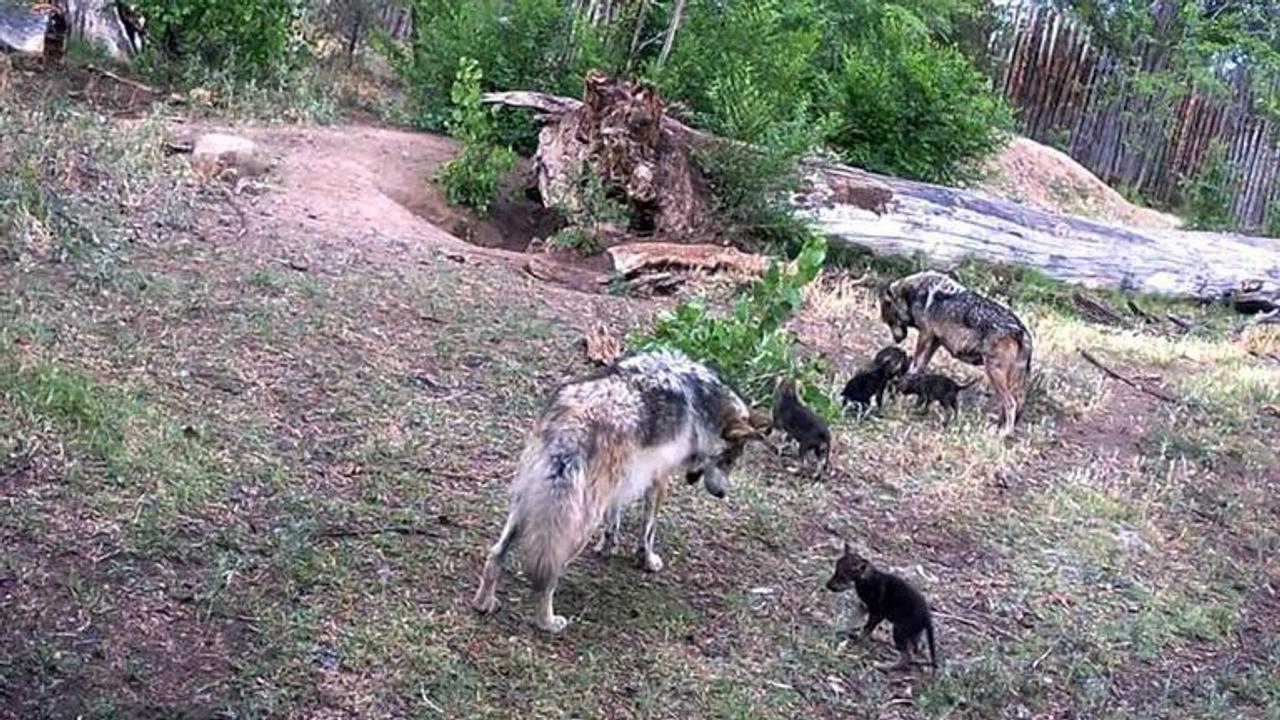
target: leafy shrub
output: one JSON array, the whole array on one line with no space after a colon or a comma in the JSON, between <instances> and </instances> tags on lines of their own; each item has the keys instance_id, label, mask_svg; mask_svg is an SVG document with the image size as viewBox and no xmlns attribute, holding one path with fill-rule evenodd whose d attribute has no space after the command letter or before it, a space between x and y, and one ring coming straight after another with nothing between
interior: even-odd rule
<instances>
[{"instance_id":1,"label":"leafy shrub","mask_svg":"<svg viewBox=\"0 0 1280 720\"><path fill-rule=\"evenodd\" d=\"M533 90L578 96L586 70L603 63L591 41L596 29L578 24L563 0L414 0L415 34L407 49L385 48L406 87L415 123L424 130L444 130L449 118L444 112L449 100L454 73L463 57L474 58L485 77L484 90L505 89ZM537 130L528 116L503 116L498 131L504 142L528 149L533 147Z\"/></svg>"},{"instance_id":2,"label":"leafy shrub","mask_svg":"<svg viewBox=\"0 0 1280 720\"><path fill-rule=\"evenodd\" d=\"M781 0L741 0L731 3L694 3L668 66L650 68L665 98L684 104L694 123L722 136L748 143L752 146L726 145L699 157L721 216L734 233L744 233L775 247L797 246L804 233L803 225L794 220L786 201L797 180L798 159L816 146L822 131L812 118L810 97L821 76L814 62L821 45L821 18L812 2L785 2Z\"/></svg>"},{"instance_id":3,"label":"leafy shrub","mask_svg":"<svg viewBox=\"0 0 1280 720\"><path fill-rule=\"evenodd\" d=\"M958 183L976 179L981 160L1000 148L1004 130L1012 127L1012 114L1007 105L990 91L984 78L962 54L951 48L939 46L930 37L926 26L912 13L896 6L884 6L868 38L847 48L840 68L831 76L829 92L834 124L826 139L853 165L879 172L938 183Z\"/></svg>"},{"instance_id":4,"label":"leafy shrub","mask_svg":"<svg viewBox=\"0 0 1280 720\"><path fill-rule=\"evenodd\" d=\"M170 72L176 69L187 74L208 69L228 72L239 79L260 78L271 75L284 74L295 68L302 52L300 25L303 7L302 0L152 0L136 0L134 7L147 21L147 30L153 49L149 61L155 69Z\"/></svg>"},{"instance_id":5,"label":"leafy shrub","mask_svg":"<svg viewBox=\"0 0 1280 720\"><path fill-rule=\"evenodd\" d=\"M1216 140L1210 147L1200 168L1194 175L1184 178L1181 187L1185 218L1188 228L1196 230L1235 230L1236 223L1232 210L1232 200L1234 193L1232 182L1232 168L1227 158L1225 145Z\"/></svg>"},{"instance_id":6,"label":"leafy shrub","mask_svg":"<svg viewBox=\"0 0 1280 720\"><path fill-rule=\"evenodd\" d=\"M753 403L764 404L770 402L774 381L780 377L795 377L802 381L805 403L832 420L839 415L838 406L824 388L821 364L817 361L800 361L793 353L794 337L781 327L803 304L802 291L821 271L826 251L826 240L812 234L792 263L773 263L760 282L738 296L729 315L717 312L698 301L684 302L673 311L660 315L651 332L630 338L630 344L644 348L670 347L682 350L691 357L712 364Z\"/></svg>"},{"instance_id":7,"label":"leafy shrub","mask_svg":"<svg viewBox=\"0 0 1280 720\"><path fill-rule=\"evenodd\" d=\"M450 203L471 207L481 214L487 214L497 194L503 175L515 166L516 160L515 152L497 143L492 121L494 110L482 104L480 88L483 76L477 61L464 57L460 61L451 96L453 108L448 127L450 134L462 143L461 151L441 168L438 179L444 187L446 198Z\"/></svg>"}]
</instances>

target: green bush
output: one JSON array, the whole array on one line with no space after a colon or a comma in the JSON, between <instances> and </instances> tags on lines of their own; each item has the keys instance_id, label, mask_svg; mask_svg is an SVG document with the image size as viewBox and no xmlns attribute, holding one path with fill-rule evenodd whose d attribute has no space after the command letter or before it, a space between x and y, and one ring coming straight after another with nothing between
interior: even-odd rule
<instances>
[{"instance_id":1,"label":"green bush","mask_svg":"<svg viewBox=\"0 0 1280 720\"><path fill-rule=\"evenodd\" d=\"M462 57L474 58L484 76L484 90L532 90L579 96L584 75L593 66L604 64L593 38L596 29L578 25L563 0L414 0L415 35L407 48L397 49L384 46L404 83L415 122L421 129L437 131L444 129L449 119L446 113L454 74ZM502 117L498 130L504 142L525 149L532 149L537 130L529 117L512 115Z\"/></svg>"},{"instance_id":2,"label":"green bush","mask_svg":"<svg viewBox=\"0 0 1280 720\"><path fill-rule=\"evenodd\" d=\"M494 108L486 107L481 100L481 83L484 76L475 60L464 57L460 61L451 95L453 109L448 125L449 133L461 142L462 148L454 158L444 164L437 177L444 188L447 201L451 203L471 207L481 214L487 214L498 192L503 175L514 167L517 158L512 150L497 143L493 123Z\"/></svg>"},{"instance_id":3,"label":"green bush","mask_svg":"<svg viewBox=\"0 0 1280 720\"><path fill-rule=\"evenodd\" d=\"M829 89L833 126L826 139L850 163L870 170L909 178L940 183L962 183L977 178L981 160L1001 147L1005 130L1012 127L1012 114L1006 103L991 92L984 78L960 52L933 42L925 25L913 14L897 6L884 6L866 39L847 48L840 68L830 78Z\"/></svg>"},{"instance_id":4,"label":"green bush","mask_svg":"<svg viewBox=\"0 0 1280 720\"><path fill-rule=\"evenodd\" d=\"M640 348L669 347L681 350L693 358L712 364L754 404L770 403L774 383L778 377L795 377L801 381L804 402L829 419L839 417L839 407L824 387L822 364L817 360L801 361L793 353L795 338L781 326L803 306L803 288L820 274L826 252L826 240L811 234L793 263L773 263L761 281L737 298L729 315L717 312L698 301L683 302L673 311L661 314L651 331L630 338L629 344Z\"/></svg>"},{"instance_id":5,"label":"green bush","mask_svg":"<svg viewBox=\"0 0 1280 720\"><path fill-rule=\"evenodd\" d=\"M1216 140L1210 147L1200 168L1194 175L1184 178L1180 188L1184 207L1183 213L1188 228L1195 230L1224 231L1236 229L1237 224L1232 211L1232 200L1234 193L1234 186L1232 182L1232 168L1227 158L1225 145Z\"/></svg>"},{"instance_id":6,"label":"green bush","mask_svg":"<svg viewBox=\"0 0 1280 720\"><path fill-rule=\"evenodd\" d=\"M814 121L810 99L822 76L815 60L820 50L822 19L812 1L788 2L781 0L741 0L731 3L693 3L669 64L649 69L665 98L683 104L692 122L721 136L748 143L752 146L727 145L699 156L720 215L734 234L746 234L777 248L786 248L803 235L803 226L794 221L786 197L796 184L798 160L814 148L821 137L821 126Z\"/></svg>"},{"instance_id":7,"label":"green bush","mask_svg":"<svg viewBox=\"0 0 1280 720\"><path fill-rule=\"evenodd\" d=\"M149 0L135 0L134 7L147 21L147 32L152 44L148 60L154 69L171 75L177 72L189 75L208 70L227 72L242 80L287 73L297 67L304 48L301 39L302 0Z\"/></svg>"}]
</instances>

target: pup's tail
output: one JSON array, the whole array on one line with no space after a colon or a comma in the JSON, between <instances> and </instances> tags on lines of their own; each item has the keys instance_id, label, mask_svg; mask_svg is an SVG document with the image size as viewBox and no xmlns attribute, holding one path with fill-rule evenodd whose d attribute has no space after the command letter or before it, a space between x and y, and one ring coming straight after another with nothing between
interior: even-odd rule
<instances>
[{"instance_id":1,"label":"pup's tail","mask_svg":"<svg viewBox=\"0 0 1280 720\"><path fill-rule=\"evenodd\" d=\"M575 442L570 438L556 438L548 442L539 438L530 443L523 454L511 501L513 511L519 519L521 528L520 545L525 572L535 589L541 589L557 580L566 566L583 548L589 528L586 471L589 458L586 451L587 443Z\"/></svg>"},{"instance_id":2,"label":"pup's tail","mask_svg":"<svg viewBox=\"0 0 1280 720\"><path fill-rule=\"evenodd\" d=\"M936 670L938 667L937 655L934 634L934 626L931 618L928 618L925 625L925 629L930 655L930 665Z\"/></svg>"}]
</instances>

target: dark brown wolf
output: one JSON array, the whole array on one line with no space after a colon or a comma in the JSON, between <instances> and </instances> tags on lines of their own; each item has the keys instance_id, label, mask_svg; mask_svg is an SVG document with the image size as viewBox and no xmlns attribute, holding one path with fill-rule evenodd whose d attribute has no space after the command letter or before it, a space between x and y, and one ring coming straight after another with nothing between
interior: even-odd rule
<instances>
[{"instance_id":1,"label":"dark brown wolf","mask_svg":"<svg viewBox=\"0 0 1280 720\"><path fill-rule=\"evenodd\" d=\"M1002 436L1011 434L1023 403L1032 360L1032 338L1020 319L1008 308L967 288L948 276L934 271L925 271L897 280L883 289L880 296L881 320L890 327L895 342L901 343L907 336L909 327L918 330L917 346L908 374L923 373L938 347L944 347L956 359L969 364L983 366L1002 407Z\"/></svg>"}]
</instances>

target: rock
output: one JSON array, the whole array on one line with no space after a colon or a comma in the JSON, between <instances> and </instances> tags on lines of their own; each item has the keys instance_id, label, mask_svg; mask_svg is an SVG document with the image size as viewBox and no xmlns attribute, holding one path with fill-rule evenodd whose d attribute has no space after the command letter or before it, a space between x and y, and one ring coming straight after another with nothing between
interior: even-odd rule
<instances>
[{"instance_id":1,"label":"rock","mask_svg":"<svg viewBox=\"0 0 1280 720\"><path fill-rule=\"evenodd\" d=\"M240 136L218 133L211 133L200 136L195 142L192 152L192 165L198 174L207 179L224 176L229 173L235 177L251 177L265 174L270 168L270 162L261 153L259 146L253 141Z\"/></svg>"}]
</instances>

